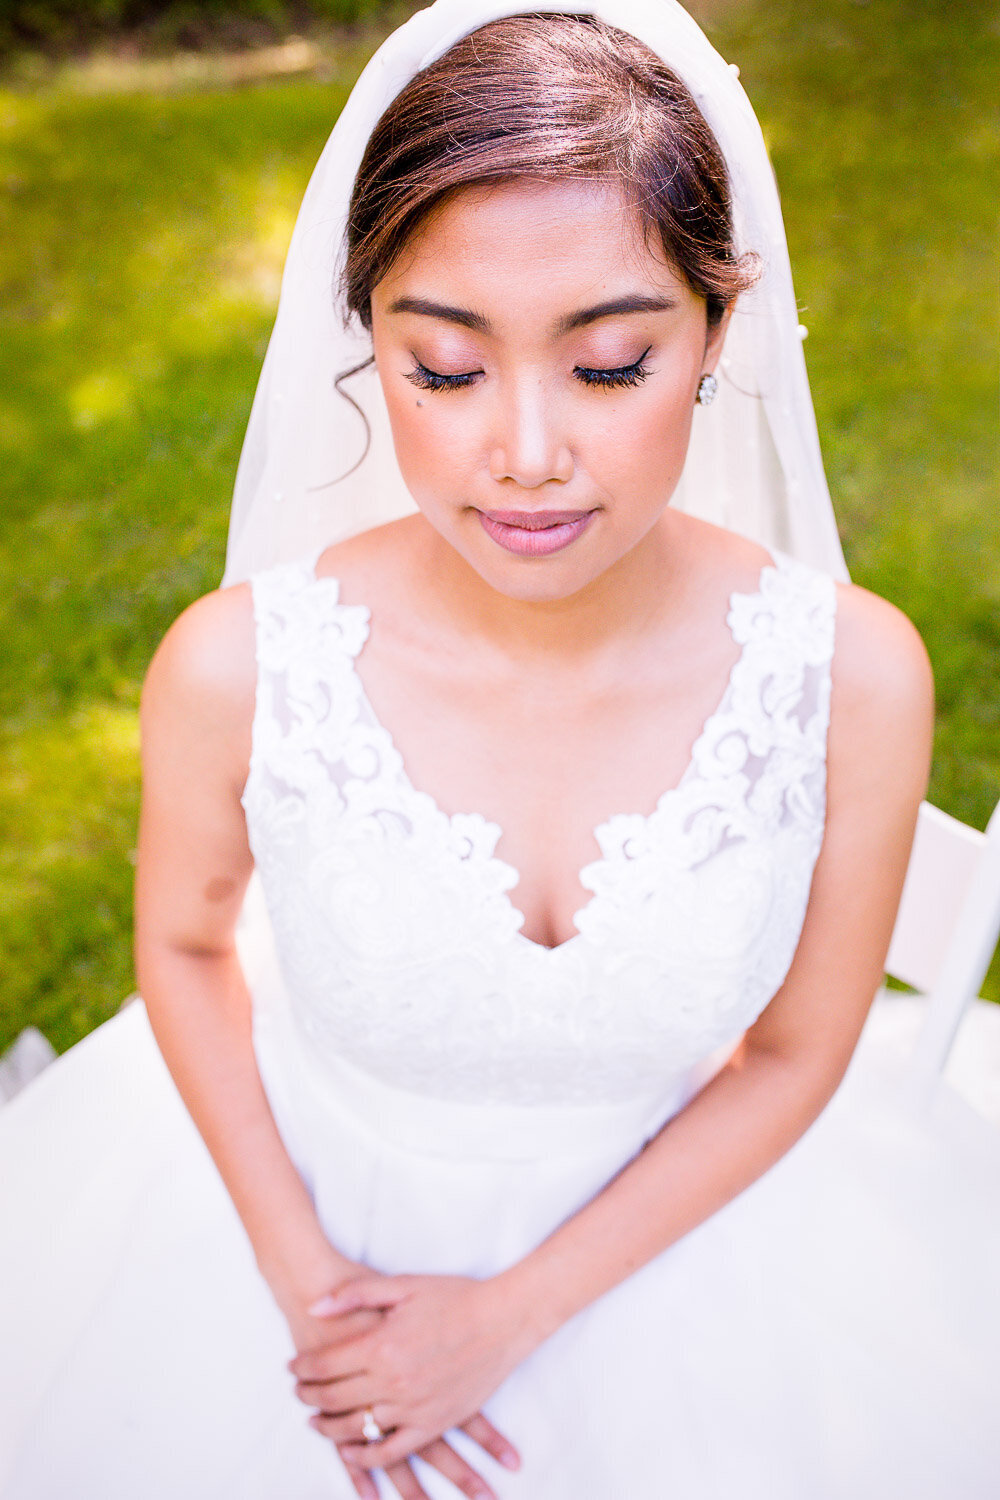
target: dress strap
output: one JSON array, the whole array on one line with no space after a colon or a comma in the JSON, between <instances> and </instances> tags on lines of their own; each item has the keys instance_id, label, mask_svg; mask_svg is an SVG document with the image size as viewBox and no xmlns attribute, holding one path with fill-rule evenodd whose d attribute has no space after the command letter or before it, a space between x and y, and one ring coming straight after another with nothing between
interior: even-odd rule
<instances>
[{"instance_id":1,"label":"dress strap","mask_svg":"<svg viewBox=\"0 0 1000 1500\"><path fill-rule=\"evenodd\" d=\"M314 740L321 722L326 725L322 743L329 752L330 725L357 716L359 682L353 663L369 634L369 612L366 606L340 604L340 579L316 576L314 558L285 564L256 574L250 579L254 611L257 675L250 769L243 805L266 767L297 783L307 768L303 750ZM331 715L330 704L341 705L340 711Z\"/></svg>"},{"instance_id":2,"label":"dress strap","mask_svg":"<svg viewBox=\"0 0 1000 1500\"><path fill-rule=\"evenodd\" d=\"M259 683L265 676L286 678L300 690L309 674L320 684L329 674L340 675L345 659L349 666L361 650L369 634L370 613L366 606L340 604L340 579L316 577L312 561L298 561L259 573L250 580L253 598Z\"/></svg>"},{"instance_id":3,"label":"dress strap","mask_svg":"<svg viewBox=\"0 0 1000 1500\"><path fill-rule=\"evenodd\" d=\"M743 648L733 673L728 708L744 720L751 746L768 724L770 739L784 724L800 730L808 726L810 739L821 744L824 755L829 716L832 660L834 656L837 596L833 577L776 551L773 565L764 566L756 593L732 595L727 620L735 642Z\"/></svg>"},{"instance_id":4,"label":"dress strap","mask_svg":"<svg viewBox=\"0 0 1000 1500\"><path fill-rule=\"evenodd\" d=\"M798 640L814 664L832 660L836 609L836 585L833 577L778 551L772 551L773 563L762 568L758 590L748 594L735 593L732 597L728 622L737 642L743 644L757 634L793 639L800 628L805 632Z\"/></svg>"}]
</instances>

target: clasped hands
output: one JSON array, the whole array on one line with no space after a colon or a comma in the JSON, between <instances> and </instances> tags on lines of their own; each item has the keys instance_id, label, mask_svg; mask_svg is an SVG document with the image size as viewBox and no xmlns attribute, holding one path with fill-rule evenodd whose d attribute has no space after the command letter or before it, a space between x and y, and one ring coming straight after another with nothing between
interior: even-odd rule
<instances>
[{"instance_id":1,"label":"clasped hands","mask_svg":"<svg viewBox=\"0 0 1000 1500\"><path fill-rule=\"evenodd\" d=\"M482 1414L480 1407L531 1349L531 1340L519 1337L497 1282L447 1276L384 1276L366 1269L309 1308L309 1314L329 1326L330 1341L313 1347L290 1362L299 1399L317 1410L309 1424L336 1444L362 1500L378 1500L369 1470L383 1469L405 1500L419 1500L425 1493L408 1461L415 1453L451 1480L462 1493L492 1500L493 1490L443 1436L451 1428L461 1429L506 1468L517 1468L520 1461L515 1449ZM385 1435L381 1440L365 1441L362 1429L368 1411Z\"/></svg>"}]
</instances>

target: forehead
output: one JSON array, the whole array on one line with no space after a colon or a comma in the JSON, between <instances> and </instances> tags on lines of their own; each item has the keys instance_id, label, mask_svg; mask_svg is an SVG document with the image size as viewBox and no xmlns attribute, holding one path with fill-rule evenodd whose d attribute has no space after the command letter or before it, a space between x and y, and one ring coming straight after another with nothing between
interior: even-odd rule
<instances>
[{"instance_id":1,"label":"forehead","mask_svg":"<svg viewBox=\"0 0 1000 1500\"><path fill-rule=\"evenodd\" d=\"M490 298L491 302L539 300L551 305L600 293L627 282L636 289L691 295L659 244L646 234L618 185L585 179L557 183L518 179L499 184L462 189L436 208L413 235L373 295L373 303L385 305L400 294L418 292L423 296Z\"/></svg>"}]
</instances>

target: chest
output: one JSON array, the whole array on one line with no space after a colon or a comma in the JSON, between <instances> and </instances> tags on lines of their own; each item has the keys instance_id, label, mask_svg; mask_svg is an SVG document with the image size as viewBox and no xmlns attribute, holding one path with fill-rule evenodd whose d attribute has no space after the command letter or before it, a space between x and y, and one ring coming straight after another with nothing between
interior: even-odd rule
<instances>
[{"instance_id":1,"label":"chest","mask_svg":"<svg viewBox=\"0 0 1000 1500\"><path fill-rule=\"evenodd\" d=\"M461 782L462 762L491 754L487 744L464 740L432 796L383 723L357 667L370 628L366 610L338 605L336 590L285 570L255 584L260 669L250 774L243 794L249 833L293 1007L316 1049L349 1059L399 1086L482 1100L624 1098L703 1057L750 1025L779 986L797 945L823 829L833 590L807 576L780 580L781 596L735 601L731 621L737 654L721 700L709 713L675 785L636 787L634 774L601 786L622 800L612 811L586 803L594 822L577 854L553 822L548 823L561 865L521 871L511 862L500 824L465 802L485 781ZM582 721L570 717L561 737L551 704L552 771L564 770L567 795L554 804L565 817L586 781L576 744ZM542 784L535 757L518 760L516 733L507 743L510 778L499 777L524 827L553 814L516 796L518 774ZM527 925L555 896L566 902L550 932ZM556 884L574 859L577 890ZM618 712L615 733L629 733L628 719ZM670 778L660 759L656 781Z\"/></svg>"},{"instance_id":2,"label":"chest","mask_svg":"<svg viewBox=\"0 0 1000 1500\"><path fill-rule=\"evenodd\" d=\"M507 665L463 670L430 652L401 651L380 639L377 627L355 664L365 709L373 724L392 725L392 739L408 784L425 792L448 817L475 812L500 830L494 854L517 874L509 896L523 918L523 933L538 945L554 949L575 933L574 915L587 898L580 874L601 856L596 831L619 813L650 816L665 792L678 784L691 764L693 746L722 699L739 652L730 638L641 660L631 673L512 669Z\"/></svg>"},{"instance_id":3,"label":"chest","mask_svg":"<svg viewBox=\"0 0 1000 1500\"><path fill-rule=\"evenodd\" d=\"M502 923L544 951L566 946L579 932L580 904L624 864L608 857L616 843L644 851L644 879L658 861L703 863L736 838L751 840L784 821L799 798L815 817L815 797L801 798L802 785L824 768L835 597L830 579L787 562L764 571L758 592L730 597L727 677L718 698L726 656L692 657L687 675L664 676L664 691L647 691L641 682L607 682L592 692L526 677L500 685L402 668L389 652L373 652L371 681L363 674L371 624L367 608L339 603L339 584L293 565L255 581L259 674L247 812L268 804L268 833L252 839L258 859L269 860L285 844L303 868L363 868L358 852L387 866L381 877L360 873L361 885L394 880L392 864L415 898L422 868L432 902L480 901L487 886L501 895Z\"/></svg>"}]
</instances>

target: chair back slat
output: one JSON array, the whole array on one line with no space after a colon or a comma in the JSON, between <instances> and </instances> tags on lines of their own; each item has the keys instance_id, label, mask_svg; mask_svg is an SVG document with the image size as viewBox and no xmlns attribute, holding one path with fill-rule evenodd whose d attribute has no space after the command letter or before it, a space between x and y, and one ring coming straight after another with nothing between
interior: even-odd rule
<instances>
[{"instance_id":1,"label":"chair back slat","mask_svg":"<svg viewBox=\"0 0 1000 1500\"><path fill-rule=\"evenodd\" d=\"M911 1059L913 1080L926 1095L943 1071L967 1006L978 995L1000 935L1000 803L983 834L927 803L923 803L886 967L888 973L928 995L927 1014Z\"/></svg>"},{"instance_id":2,"label":"chair back slat","mask_svg":"<svg viewBox=\"0 0 1000 1500\"><path fill-rule=\"evenodd\" d=\"M970 889L986 843L986 835L962 823L926 801L920 809L915 836L899 910L886 963L886 973L924 993L930 993L935 987L959 916Z\"/></svg>"}]
</instances>

